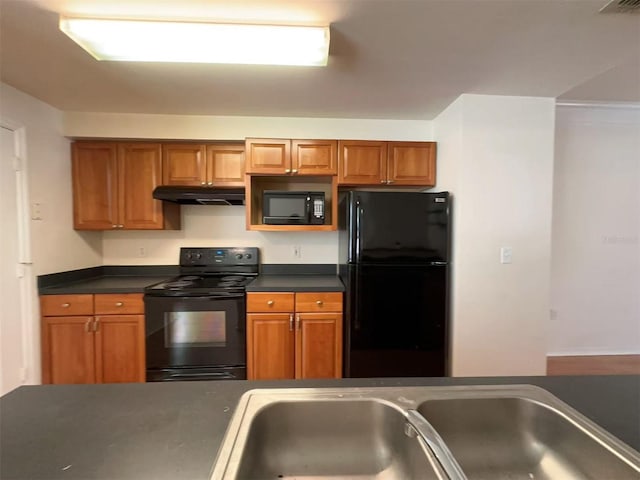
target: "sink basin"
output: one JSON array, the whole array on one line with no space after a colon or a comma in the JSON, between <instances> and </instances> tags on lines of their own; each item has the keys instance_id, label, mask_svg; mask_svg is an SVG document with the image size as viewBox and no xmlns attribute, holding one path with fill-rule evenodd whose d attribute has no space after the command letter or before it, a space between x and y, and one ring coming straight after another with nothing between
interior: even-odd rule
<instances>
[{"instance_id":1,"label":"sink basin","mask_svg":"<svg viewBox=\"0 0 640 480\"><path fill-rule=\"evenodd\" d=\"M395 479L419 478L427 480L440 478L424 445L404 434L405 421L402 412L384 403L373 400L356 400L352 401L311 401L277 402L259 410L251 423L238 467L237 477L243 479L316 479L320 478Z\"/></svg>"},{"instance_id":2,"label":"sink basin","mask_svg":"<svg viewBox=\"0 0 640 480\"><path fill-rule=\"evenodd\" d=\"M545 390L524 386L503 386L297 389L274 389L252 390L243 395L231 420L212 471L211 479L294 479L303 480L336 479L473 480L477 479L576 480L595 479L636 480L640 479L640 454L615 438Z\"/></svg>"},{"instance_id":3,"label":"sink basin","mask_svg":"<svg viewBox=\"0 0 640 480\"><path fill-rule=\"evenodd\" d=\"M495 480L608 479L640 479L638 468L624 461L594 435L584 430L564 415L549 406L527 398L461 398L424 401L417 410L436 430L452 453L469 480Z\"/></svg>"}]
</instances>

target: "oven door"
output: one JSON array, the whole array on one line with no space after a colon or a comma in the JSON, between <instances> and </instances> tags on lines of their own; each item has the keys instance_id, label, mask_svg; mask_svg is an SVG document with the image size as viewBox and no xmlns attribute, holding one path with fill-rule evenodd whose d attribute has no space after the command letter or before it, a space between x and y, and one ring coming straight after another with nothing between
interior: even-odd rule
<instances>
[{"instance_id":1,"label":"oven door","mask_svg":"<svg viewBox=\"0 0 640 480\"><path fill-rule=\"evenodd\" d=\"M147 371L170 370L186 368L195 369L213 367L244 367L246 363L246 340L245 325L246 309L245 294L238 294L185 297L159 297L147 295L144 297L145 303L146 359Z\"/></svg>"}]
</instances>

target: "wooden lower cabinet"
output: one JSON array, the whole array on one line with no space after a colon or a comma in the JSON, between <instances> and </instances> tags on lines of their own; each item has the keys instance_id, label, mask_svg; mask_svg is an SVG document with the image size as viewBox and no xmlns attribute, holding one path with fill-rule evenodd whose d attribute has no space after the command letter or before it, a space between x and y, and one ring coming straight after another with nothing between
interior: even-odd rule
<instances>
[{"instance_id":1,"label":"wooden lower cabinet","mask_svg":"<svg viewBox=\"0 0 640 480\"><path fill-rule=\"evenodd\" d=\"M334 292L326 293L250 293L248 294L247 335L247 371L249 380L341 378L342 374L342 294ZM282 310L288 305L293 306L288 313L267 313ZM301 311L304 307L309 311Z\"/></svg>"},{"instance_id":2,"label":"wooden lower cabinet","mask_svg":"<svg viewBox=\"0 0 640 480\"><path fill-rule=\"evenodd\" d=\"M95 318L96 328L94 334L96 383L145 382L144 315L111 315L109 316L99 316Z\"/></svg>"},{"instance_id":3,"label":"wooden lower cabinet","mask_svg":"<svg viewBox=\"0 0 640 480\"><path fill-rule=\"evenodd\" d=\"M292 326L292 314L282 314L270 313L262 314L250 313L247 317L247 362L250 379L295 379L295 333Z\"/></svg>"},{"instance_id":4,"label":"wooden lower cabinet","mask_svg":"<svg viewBox=\"0 0 640 480\"><path fill-rule=\"evenodd\" d=\"M91 330L93 317L43 317L42 344L43 384L74 384L95 383L96 379L95 374L94 340Z\"/></svg>"},{"instance_id":5,"label":"wooden lower cabinet","mask_svg":"<svg viewBox=\"0 0 640 480\"><path fill-rule=\"evenodd\" d=\"M302 313L296 315L299 328L296 332L295 369L297 379L335 378L341 378L342 368L342 313Z\"/></svg>"},{"instance_id":6,"label":"wooden lower cabinet","mask_svg":"<svg viewBox=\"0 0 640 480\"><path fill-rule=\"evenodd\" d=\"M142 294L96 295L49 295L41 297L42 323L42 381L46 384L65 384L145 382L144 322ZM104 312L116 313L117 309L122 309L123 314L99 315ZM68 311L71 315L62 315Z\"/></svg>"}]
</instances>

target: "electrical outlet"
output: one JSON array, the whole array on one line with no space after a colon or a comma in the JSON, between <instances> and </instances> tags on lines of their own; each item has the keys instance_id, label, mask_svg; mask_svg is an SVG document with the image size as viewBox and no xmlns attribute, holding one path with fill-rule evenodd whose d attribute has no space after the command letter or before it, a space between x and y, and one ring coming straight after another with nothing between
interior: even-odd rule
<instances>
[{"instance_id":1,"label":"electrical outlet","mask_svg":"<svg viewBox=\"0 0 640 480\"><path fill-rule=\"evenodd\" d=\"M42 205L42 204L38 202L33 202L35 203L31 203L31 219L34 220L43 220Z\"/></svg>"},{"instance_id":2,"label":"electrical outlet","mask_svg":"<svg viewBox=\"0 0 640 480\"><path fill-rule=\"evenodd\" d=\"M146 257L147 254L146 249L145 247L139 247L138 250L138 257L142 257L140 258Z\"/></svg>"},{"instance_id":3,"label":"electrical outlet","mask_svg":"<svg viewBox=\"0 0 640 480\"><path fill-rule=\"evenodd\" d=\"M301 246L294 246L293 249L293 256L296 258L301 258L302 255L301 250Z\"/></svg>"},{"instance_id":4,"label":"electrical outlet","mask_svg":"<svg viewBox=\"0 0 640 480\"><path fill-rule=\"evenodd\" d=\"M512 248L510 247L502 247L500 250L500 262L503 264L511 264L512 262Z\"/></svg>"}]
</instances>

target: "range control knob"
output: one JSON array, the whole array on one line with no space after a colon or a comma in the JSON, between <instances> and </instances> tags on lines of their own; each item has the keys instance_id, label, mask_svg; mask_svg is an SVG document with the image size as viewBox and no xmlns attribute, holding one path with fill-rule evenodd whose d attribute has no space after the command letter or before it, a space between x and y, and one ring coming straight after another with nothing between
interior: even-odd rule
<instances>
[{"instance_id":1,"label":"range control knob","mask_svg":"<svg viewBox=\"0 0 640 480\"><path fill-rule=\"evenodd\" d=\"M239 260L241 260L243 257L243 255L239 253L234 256Z\"/></svg>"},{"instance_id":2,"label":"range control knob","mask_svg":"<svg viewBox=\"0 0 640 480\"><path fill-rule=\"evenodd\" d=\"M251 259L252 257L253 256L249 253L248 252L245 256L246 259Z\"/></svg>"},{"instance_id":3,"label":"range control knob","mask_svg":"<svg viewBox=\"0 0 640 480\"><path fill-rule=\"evenodd\" d=\"M201 253L196 253L196 257L197 259L201 259L202 255Z\"/></svg>"}]
</instances>

